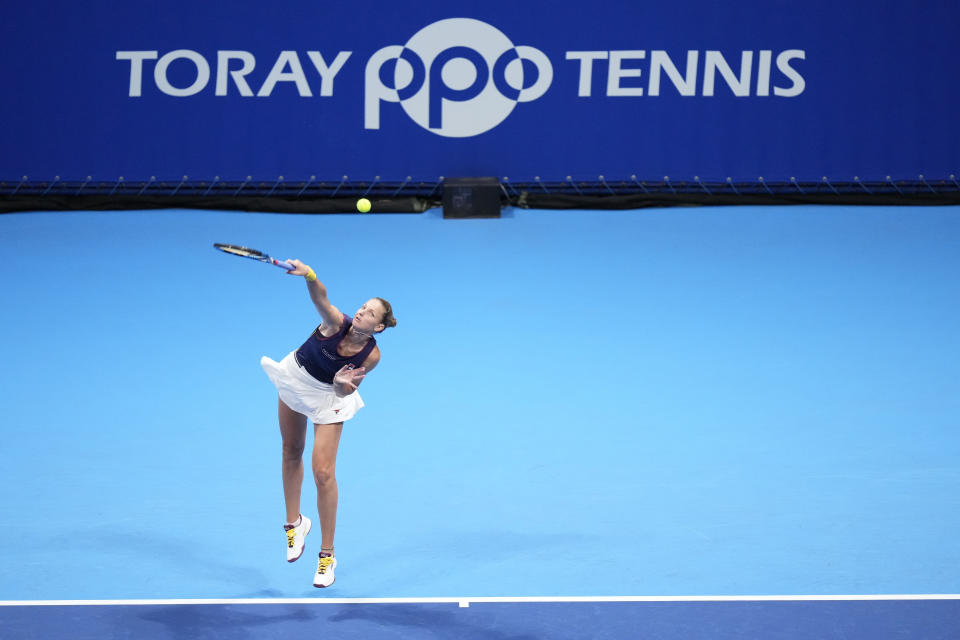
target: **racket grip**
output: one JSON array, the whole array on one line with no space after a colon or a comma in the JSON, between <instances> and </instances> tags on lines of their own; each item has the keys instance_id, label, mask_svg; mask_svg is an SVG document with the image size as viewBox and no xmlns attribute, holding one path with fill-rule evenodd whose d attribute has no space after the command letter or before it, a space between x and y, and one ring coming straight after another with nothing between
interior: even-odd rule
<instances>
[{"instance_id":1,"label":"racket grip","mask_svg":"<svg viewBox=\"0 0 960 640\"><path fill-rule=\"evenodd\" d=\"M283 261L272 259L274 265L289 271L293 270L295 267L291 263L287 261Z\"/></svg>"}]
</instances>

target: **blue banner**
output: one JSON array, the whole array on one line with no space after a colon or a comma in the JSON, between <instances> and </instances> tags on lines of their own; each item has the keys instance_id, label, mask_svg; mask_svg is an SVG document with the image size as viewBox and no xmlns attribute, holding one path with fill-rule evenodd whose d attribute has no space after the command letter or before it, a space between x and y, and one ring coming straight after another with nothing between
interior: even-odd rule
<instances>
[{"instance_id":1,"label":"blue banner","mask_svg":"<svg viewBox=\"0 0 960 640\"><path fill-rule=\"evenodd\" d=\"M593 180L597 178L740 180L903 179L960 173L960 69L956 34L960 7L955 1L896 2L868 0L790 2L751 0L734 3L688 0L669 2L422 2L413 9L403 3L236 2L218 3L172 0L159 4L99 1L83 4L39 0L6 6L3 24L0 178L132 179L245 179L328 179L435 180L440 176L489 175L519 180Z\"/></svg>"}]
</instances>

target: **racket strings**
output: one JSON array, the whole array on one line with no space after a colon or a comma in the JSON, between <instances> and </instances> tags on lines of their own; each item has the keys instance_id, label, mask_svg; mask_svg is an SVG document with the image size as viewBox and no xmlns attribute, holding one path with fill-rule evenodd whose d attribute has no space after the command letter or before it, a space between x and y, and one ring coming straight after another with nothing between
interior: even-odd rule
<instances>
[{"instance_id":1,"label":"racket strings","mask_svg":"<svg viewBox=\"0 0 960 640\"><path fill-rule=\"evenodd\" d=\"M260 251L241 246L220 244L213 245L218 249L227 253L243 257L261 258L264 254Z\"/></svg>"}]
</instances>

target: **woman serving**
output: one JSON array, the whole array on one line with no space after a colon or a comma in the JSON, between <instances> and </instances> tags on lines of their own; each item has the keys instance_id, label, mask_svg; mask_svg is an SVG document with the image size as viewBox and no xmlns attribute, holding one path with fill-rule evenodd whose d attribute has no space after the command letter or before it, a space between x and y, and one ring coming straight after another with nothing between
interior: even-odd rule
<instances>
[{"instance_id":1,"label":"woman serving","mask_svg":"<svg viewBox=\"0 0 960 640\"><path fill-rule=\"evenodd\" d=\"M295 268L288 274L304 277L310 297L323 321L304 344L278 363L267 357L261 358L261 365L279 392L278 414L282 440L282 476L286 512L287 562L294 562L302 555L306 536L311 530L311 521L300 513L300 499L304 472L303 457L308 419L314 423L314 442L312 468L317 490L317 504L322 536L317 572L314 578L314 587L328 587L334 582L337 563L334 554L334 539L338 494L335 470L337 452L344 422L353 417L364 404L357 390L363 379L380 361L380 350L373 335L397 324L390 303L380 298L369 299L350 319L330 303L325 286L318 279L312 268L298 260L288 260Z\"/></svg>"}]
</instances>

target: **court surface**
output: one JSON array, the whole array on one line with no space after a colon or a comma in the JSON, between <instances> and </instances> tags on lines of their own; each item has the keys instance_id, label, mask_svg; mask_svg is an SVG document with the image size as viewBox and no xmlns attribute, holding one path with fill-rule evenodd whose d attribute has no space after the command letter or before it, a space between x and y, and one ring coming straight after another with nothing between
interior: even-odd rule
<instances>
[{"instance_id":1,"label":"court surface","mask_svg":"<svg viewBox=\"0 0 960 640\"><path fill-rule=\"evenodd\" d=\"M137 637L278 637L299 629L336 632L339 637L552 637L733 638L953 638L959 625L960 526L960 208L797 207L589 211L506 210L501 220L443 220L438 209L419 215L291 215L196 211L31 213L0 216L2 341L0 494L0 637L103 637L124 630ZM360 388L367 406L345 427L338 462L337 582L327 591L311 587L320 530L316 529L300 562L285 563L276 394L259 365L262 354L277 360L302 343L319 321L301 280L268 266L216 252L212 242L244 244L312 264L336 305L350 314L371 295L390 299L399 324L379 337L384 359ZM315 517L315 492L307 472L303 512Z\"/></svg>"}]
</instances>

